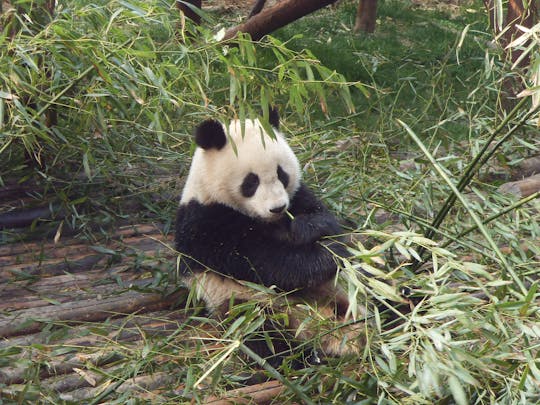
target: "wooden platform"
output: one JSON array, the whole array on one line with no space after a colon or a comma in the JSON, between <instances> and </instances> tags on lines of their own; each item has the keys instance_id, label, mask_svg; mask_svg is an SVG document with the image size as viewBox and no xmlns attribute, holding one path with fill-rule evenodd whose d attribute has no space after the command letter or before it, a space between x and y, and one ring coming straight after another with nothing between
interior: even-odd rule
<instances>
[{"instance_id":1,"label":"wooden platform","mask_svg":"<svg viewBox=\"0 0 540 405\"><path fill-rule=\"evenodd\" d=\"M120 228L111 238L100 241L72 239L0 246L0 397L17 401L44 401L57 399L71 401L95 398L114 386L116 397L125 392L138 393L149 398L164 390L174 391L178 382L173 374L153 369L121 374L132 349L139 350L155 336L173 336L186 317L183 308L186 292L170 279L175 274L176 256L172 248L171 236L164 234L158 225L139 225ZM126 379L118 381L118 375L123 375Z\"/></svg>"}]
</instances>

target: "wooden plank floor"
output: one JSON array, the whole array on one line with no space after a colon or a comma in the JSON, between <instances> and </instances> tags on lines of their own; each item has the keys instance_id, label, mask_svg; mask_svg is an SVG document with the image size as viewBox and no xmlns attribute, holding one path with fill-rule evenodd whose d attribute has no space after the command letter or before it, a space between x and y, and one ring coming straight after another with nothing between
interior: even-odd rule
<instances>
[{"instance_id":1,"label":"wooden plank floor","mask_svg":"<svg viewBox=\"0 0 540 405\"><path fill-rule=\"evenodd\" d=\"M139 392L149 398L165 389L174 390L177 384L174 374L159 370L137 372L130 378L116 385L118 372L124 365L130 350L139 348L154 336L167 336L173 334L186 318L183 308L186 292L170 281L166 287L158 281L174 275L176 260L170 235L165 235L158 225L137 225L119 228L113 236L100 243L71 238L56 243L52 241L11 244L0 246L0 397L20 402L53 400L78 401L96 397L114 383L116 395L126 392Z\"/></svg>"}]
</instances>

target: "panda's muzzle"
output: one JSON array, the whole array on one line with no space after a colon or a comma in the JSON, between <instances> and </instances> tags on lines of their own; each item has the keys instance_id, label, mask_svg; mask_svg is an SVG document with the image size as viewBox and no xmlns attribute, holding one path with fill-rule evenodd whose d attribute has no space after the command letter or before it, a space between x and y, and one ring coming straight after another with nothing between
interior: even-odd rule
<instances>
[{"instance_id":1,"label":"panda's muzzle","mask_svg":"<svg viewBox=\"0 0 540 405\"><path fill-rule=\"evenodd\" d=\"M285 204L278 207L271 208L269 211L274 214L279 214L283 212L286 209L287 205Z\"/></svg>"}]
</instances>

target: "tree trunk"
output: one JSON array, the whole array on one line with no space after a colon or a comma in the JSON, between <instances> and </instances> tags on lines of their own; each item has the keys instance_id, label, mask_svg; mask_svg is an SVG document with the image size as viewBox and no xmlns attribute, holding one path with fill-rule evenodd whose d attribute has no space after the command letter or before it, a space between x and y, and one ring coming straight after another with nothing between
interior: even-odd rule
<instances>
[{"instance_id":1,"label":"tree trunk","mask_svg":"<svg viewBox=\"0 0 540 405\"><path fill-rule=\"evenodd\" d=\"M507 5L506 16L502 25L502 30L506 30L501 37L501 46L504 48L522 32L516 26L521 25L531 29L537 19L537 12L534 0L529 0L528 7L525 7L523 0L509 0ZM497 25L496 16L496 12L494 0L483 0L485 6L488 13L491 27L496 35L502 33ZM513 64L521 55L523 51L515 50L510 50L509 56ZM528 56L519 63L519 67L527 67L530 63Z\"/></svg>"},{"instance_id":2,"label":"tree trunk","mask_svg":"<svg viewBox=\"0 0 540 405\"><path fill-rule=\"evenodd\" d=\"M517 27L518 24L531 29L534 24L536 19L535 3L531 0L528 9L525 8L522 0L509 0L508 5L507 13L504 26L508 28L503 37L503 46L506 46L522 33ZM523 52L523 51L516 49L508 51L512 63L516 62ZM519 62L519 67L528 67L530 62L529 55Z\"/></svg>"},{"instance_id":3,"label":"tree trunk","mask_svg":"<svg viewBox=\"0 0 540 405\"><path fill-rule=\"evenodd\" d=\"M497 13L494 0L482 0L488 13L491 27L496 37L503 32L499 40L499 44L503 48L507 60L513 65L517 62L524 51L517 49L506 49L506 46L522 33L516 26L521 25L530 28L534 25L537 19L537 13L535 0L508 0L506 14L500 30L497 19L501 19L503 16L497 16ZM510 75L504 78L501 85L501 89L504 93L501 102L502 108L507 111L513 108L515 104L516 95L523 89L522 81L514 76ZM528 54L527 56L520 60L516 67L523 69L529 67L530 63L530 58ZM526 43L525 48L530 44Z\"/></svg>"},{"instance_id":4,"label":"tree trunk","mask_svg":"<svg viewBox=\"0 0 540 405\"><path fill-rule=\"evenodd\" d=\"M251 37L255 41L260 39L265 35L274 31L304 16L335 2L337 0L287 0L279 3L265 10L254 16L242 24L231 28L225 33L224 40L232 39L239 32L249 33Z\"/></svg>"},{"instance_id":5,"label":"tree trunk","mask_svg":"<svg viewBox=\"0 0 540 405\"><path fill-rule=\"evenodd\" d=\"M201 9L202 5L202 0L183 0L181 1L176 1L177 8L184 13L185 16L193 21L195 24L200 25L201 18L199 14L192 9L196 8ZM190 3L188 4L185 3Z\"/></svg>"},{"instance_id":6,"label":"tree trunk","mask_svg":"<svg viewBox=\"0 0 540 405\"><path fill-rule=\"evenodd\" d=\"M353 31L355 34L361 31L367 33L372 33L375 31L376 23L377 0L359 0L356 17L355 24Z\"/></svg>"}]
</instances>

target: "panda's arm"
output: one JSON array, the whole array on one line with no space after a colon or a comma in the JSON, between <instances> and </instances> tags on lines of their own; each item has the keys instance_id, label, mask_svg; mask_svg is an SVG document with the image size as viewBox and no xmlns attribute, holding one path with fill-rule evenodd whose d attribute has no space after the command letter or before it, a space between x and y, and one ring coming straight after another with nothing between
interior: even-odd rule
<instances>
[{"instance_id":1,"label":"panda's arm","mask_svg":"<svg viewBox=\"0 0 540 405\"><path fill-rule=\"evenodd\" d=\"M253 269L257 272L258 281L267 286L274 285L284 290L290 290L317 286L335 277L337 270L337 257L348 257L348 252L346 247L339 237L329 238L331 236L339 235L343 232L335 217L311 191L307 186L301 184L290 204L289 210L293 217L292 221L287 218L279 223L260 225L259 230L255 227L251 237L241 241L241 253L248 257Z\"/></svg>"},{"instance_id":2,"label":"panda's arm","mask_svg":"<svg viewBox=\"0 0 540 405\"><path fill-rule=\"evenodd\" d=\"M302 183L291 202L290 211L293 216L290 226L290 230L291 242L300 245L313 242L318 240L325 236L341 235L342 230L334 216L314 194L307 186Z\"/></svg>"},{"instance_id":3,"label":"panda's arm","mask_svg":"<svg viewBox=\"0 0 540 405\"><path fill-rule=\"evenodd\" d=\"M339 249L330 248L322 243L317 242L309 244L297 245L262 237L255 237L243 242L240 250L250 262L250 272L257 277L251 280L269 286L274 285L285 291L290 291L296 289L308 288L321 285L335 277L337 272L337 263L334 251Z\"/></svg>"}]
</instances>

